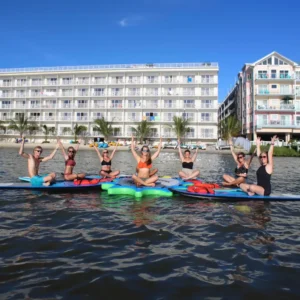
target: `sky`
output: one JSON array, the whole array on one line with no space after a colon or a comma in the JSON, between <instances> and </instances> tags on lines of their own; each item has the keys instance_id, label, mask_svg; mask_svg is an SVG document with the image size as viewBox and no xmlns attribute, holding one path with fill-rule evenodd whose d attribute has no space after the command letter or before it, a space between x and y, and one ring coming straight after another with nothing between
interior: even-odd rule
<instances>
[{"instance_id":1,"label":"sky","mask_svg":"<svg viewBox=\"0 0 300 300\"><path fill-rule=\"evenodd\" d=\"M49 1L33 0L16 0L1 2L0 19L0 68L83 65L92 64L126 64L176 62L217 62L219 66L219 102L222 102L229 91L234 85L238 73L245 63L252 63L270 53L275 51L300 64L300 25L299 18L300 0L271 1L263 0L240 1L232 0L188 0L100 0L53 0Z\"/></svg>"}]
</instances>

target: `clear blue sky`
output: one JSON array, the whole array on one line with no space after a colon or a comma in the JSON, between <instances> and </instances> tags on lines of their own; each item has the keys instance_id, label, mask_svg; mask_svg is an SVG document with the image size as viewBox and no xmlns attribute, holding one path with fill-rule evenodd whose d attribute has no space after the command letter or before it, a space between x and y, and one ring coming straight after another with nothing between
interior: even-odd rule
<instances>
[{"instance_id":1,"label":"clear blue sky","mask_svg":"<svg viewBox=\"0 0 300 300\"><path fill-rule=\"evenodd\" d=\"M295 61L300 62L300 25L299 18L300 0L271 1L201 0L115 0L73 0L23 1L1 1L0 20L0 68L11 67L22 67L122 63L173 62L201 62L205 61L218 62L220 67L219 80L219 103L223 100L229 89L233 86L237 74L245 62L253 62L273 51L277 51Z\"/></svg>"}]
</instances>

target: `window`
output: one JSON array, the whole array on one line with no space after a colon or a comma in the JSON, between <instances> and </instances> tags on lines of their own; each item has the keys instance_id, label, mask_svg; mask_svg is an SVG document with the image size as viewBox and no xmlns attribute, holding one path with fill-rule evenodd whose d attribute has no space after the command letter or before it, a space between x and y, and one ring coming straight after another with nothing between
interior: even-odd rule
<instances>
[{"instance_id":1,"label":"window","mask_svg":"<svg viewBox=\"0 0 300 300\"><path fill-rule=\"evenodd\" d=\"M195 108L195 100L184 100L184 108Z\"/></svg>"},{"instance_id":2,"label":"window","mask_svg":"<svg viewBox=\"0 0 300 300\"><path fill-rule=\"evenodd\" d=\"M300 71L296 71L296 79L299 80L300 80Z\"/></svg>"},{"instance_id":3,"label":"window","mask_svg":"<svg viewBox=\"0 0 300 300\"><path fill-rule=\"evenodd\" d=\"M166 83L172 83L174 79L173 76L174 75L166 75L164 81Z\"/></svg>"},{"instance_id":4,"label":"window","mask_svg":"<svg viewBox=\"0 0 300 300\"><path fill-rule=\"evenodd\" d=\"M211 128L201 128L201 137L204 138L213 138L213 129Z\"/></svg>"},{"instance_id":5,"label":"window","mask_svg":"<svg viewBox=\"0 0 300 300\"><path fill-rule=\"evenodd\" d=\"M271 70L271 78L274 78L272 79L276 78L277 72L276 70Z\"/></svg>"},{"instance_id":6,"label":"window","mask_svg":"<svg viewBox=\"0 0 300 300\"><path fill-rule=\"evenodd\" d=\"M280 70L280 78L290 78L289 73L289 71L285 70Z\"/></svg>"},{"instance_id":7,"label":"window","mask_svg":"<svg viewBox=\"0 0 300 300\"><path fill-rule=\"evenodd\" d=\"M273 89L276 89L277 87L277 85L271 85L272 90Z\"/></svg>"},{"instance_id":8,"label":"window","mask_svg":"<svg viewBox=\"0 0 300 300\"><path fill-rule=\"evenodd\" d=\"M129 113L128 114L128 120L131 121L135 121L133 122L138 121L139 121L137 117L137 113L135 112L131 112Z\"/></svg>"},{"instance_id":9,"label":"window","mask_svg":"<svg viewBox=\"0 0 300 300\"><path fill-rule=\"evenodd\" d=\"M105 101L103 100L94 100L94 108L105 108Z\"/></svg>"},{"instance_id":10,"label":"window","mask_svg":"<svg viewBox=\"0 0 300 300\"><path fill-rule=\"evenodd\" d=\"M168 113L164 113L164 121L168 122L172 122L173 120L174 115L175 117L175 113L171 112L171 114L169 111Z\"/></svg>"},{"instance_id":11,"label":"window","mask_svg":"<svg viewBox=\"0 0 300 300\"><path fill-rule=\"evenodd\" d=\"M144 118L143 116L143 120L152 121L159 121L160 119L159 115L157 114L159 113L153 112L146 112Z\"/></svg>"},{"instance_id":12,"label":"window","mask_svg":"<svg viewBox=\"0 0 300 300\"><path fill-rule=\"evenodd\" d=\"M79 121L87 121L88 117L87 118L87 113L77 112L76 115L76 119Z\"/></svg>"},{"instance_id":13,"label":"window","mask_svg":"<svg viewBox=\"0 0 300 300\"><path fill-rule=\"evenodd\" d=\"M93 115L94 119L102 119L104 117L103 114L104 113L98 112L94 112Z\"/></svg>"},{"instance_id":14,"label":"window","mask_svg":"<svg viewBox=\"0 0 300 300\"><path fill-rule=\"evenodd\" d=\"M175 108L175 101L171 100L164 100L164 108Z\"/></svg>"},{"instance_id":15,"label":"window","mask_svg":"<svg viewBox=\"0 0 300 300\"><path fill-rule=\"evenodd\" d=\"M213 104L212 100L202 100L201 103L201 108L213 108Z\"/></svg>"},{"instance_id":16,"label":"window","mask_svg":"<svg viewBox=\"0 0 300 300\"><path fill-rule=\"evenodd\" d=\"M186 112L182 113L182 117L184 120L188 120L193 122L194 120L194 113L184 113Z\"/></svg>"},{"instance_id":17,"label":"window","mask_svg":"<svg viewBox=\"0 0 300 300\"><path fill-rule=\"evenodd\" d=\"M267 71L263 71L261 70L259 71L258 72L258 78L268 78L268 76Z\"/></svg>"},{"instance_id":18,"label":"window","mask_svg":"<svg viewBox=\"0 0 300 300\"><path fill-rule=\"evenodd\" d=\"M211 121L211 113L201 113L201 121L203 122L207 122Z\"/></svg>"},{"instance_id":19,"label":"window","mask_svg":"<svg viewBox=\"0 0 300 300\"><path fill-rule=\"evenodd\" d=\"M105 88L95 88L94 91L94 96L104 96L105 94Z\"/></svg>"},{"instance_id":20,"label":"window","mask_svg":"<svg viewBox=\"0 0 300 300\"><path fill-rule=\"evenodd\" d=\"M202 75L201 78L201 83L212 83L213 81L213 76L211 75Z\"/></svg>"},{"instance_id":21,"label":"window","mask_svg":"<svg viewBox=\"0 0 300 300\"><path fill-rule=\"evenodd\" d=\"M250 73L247 73L247 78L246 76L247 80L251 80L252 77Z\"/></svg>"},{"instance_id":22,"label":"window","mask_svg":"<svg viewBox=\"0 0 300 300\"><path fill-rule=\"evenodd\" d=\"M122 100L111 100L111 108L122 108Z\"/></svg>"},{"instance_id":23,"label":"window","mask_svg":"<svg viewBox=\"0 0 300 300\"><path fill-rule=\"evenodd\" d=\"M71 77L65 77L67 78L63 78L62 82L65 86L66 85L72 84L72 80L73 81Z\"/></svg>"}]
</instances>

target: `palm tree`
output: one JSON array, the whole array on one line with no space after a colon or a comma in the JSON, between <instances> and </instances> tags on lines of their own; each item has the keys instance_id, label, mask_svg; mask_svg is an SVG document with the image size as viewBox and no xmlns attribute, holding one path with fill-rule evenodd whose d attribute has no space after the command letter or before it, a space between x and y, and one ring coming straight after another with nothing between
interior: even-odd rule
<instances>
[{"instance_id":1,"label":"palm tree","mask_svg":"<svg viewBox=\"0 0 300 300\"><path fill-rule=\"evenodd\" d=\"M221 136L224 140L228 140L232 137L238 136L240 133L241 129L241 125L239 121L240 120L237 120L235 116L230 116L225 119L221 121L220 126L220 132Z\"/></svg>"},{"instance_id":2,"label":"palm tree","mask_svg":"<svg viewBox=\"0 0 300 300\"><path fill-rule=\"evenodd\" d=\"M174 124L170 126L175 133L177 137L177 139L181 139L179 138L186 136L184 135L190 131L190 129L188 126L189 124L189 119L185 119L181 117L175 116L174 115L173 120Z\"/></svg>"},{"instance_id":3,"label":"palm tree","mask_svg":"<svg viewBox=\"0 0 300 300\"><path fill-rule=\"evenodd\" d=\"M0 121L0 130L3 130L5 134L6 130L6 126L4 124L5 122L1 120Z\"/></svg>"},{"instance_id":4,"label":"palm tree","mask_svg":"<svg viewBox=\"0 0 300 300\"><path fill-rule=\"evenodd\" d=\"M95 119L94 122L96 126L94 128L95 131L97 131L103 135L106 141L108 141L109 135L110 137L113 133L113 130L111 122L105 120L103 116L101 119Z\"/></svg>"},{"instance_id":5,"label":"palm tree","mask_svg":"<svg viewBox=\"0 0 300 300\"><path fill-rule=\"evenodd\" d=\"M74 138L75 144L77 140L77 138L78 136L82 134L82 133L87 131L87 127L83 125L79 125L76 123L73 129Z\"/></svg>"},{"instance_id":6,"label":"palm tree","mask_svg":"<svg viewBox=\"0 0 300 300\"><path fill-rule=\"evenodd\" d=\"M18 114L14 121L12 118L9 122L10 122L8 129L11 129L19 132L21 138L24 135L28 130L31 135L38 127L37 123L33 121L29 121L31 120L23 114Z\"/></svg>"},{"instance_id":7,"label":"palm tree","mask_svg":"<svg viewBox=\"0 0 300 300\"><path fill-rule=\"evenodd\" d=\"M143 143L144 140L150 133L151 124L146 120L140 121L142 122L137 123L137 128L131 127L133 132L134 132L136 136L140 141L140 143Z\"/></svg>"},{"instance_id":8,"label":"palm tree","mask_svg":"<svg viewBox=\"0 0 300 300\"><path fill-rule=\"evenodd\" d=\"M48 142L48 138L49 134L55 135L56 129L55 131L55 127L49 127L46 125L42 125L41 127L43 131L43 133L45 137L45 142Z\"/></svg>"}]
</instances>

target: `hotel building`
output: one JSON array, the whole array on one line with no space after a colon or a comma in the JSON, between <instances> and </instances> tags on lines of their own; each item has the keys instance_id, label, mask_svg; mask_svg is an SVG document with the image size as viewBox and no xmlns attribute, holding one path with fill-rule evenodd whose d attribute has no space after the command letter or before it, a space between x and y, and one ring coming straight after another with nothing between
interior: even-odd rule
<instances>
[{"instance_id":1,"label":"hotel building","mask_svg":"<svg viewBox=\"0 0 300 300\"><path fill-rule=\"evenodd\" d=\"M238 76L237 84L228 95L220 106L218 112L218 118L219 122L230 115L235 115L242 125L242 130L241 134L247 137L251 140L255 140L257 135L261 136L265 140L269 140L273 134L277 134L279 138L287 142L292 139L300 139L300 65L276 52L273 52L253 63L249 63L245 64Z\"/></svg>"},{"instance_id":2,"label":"hotel building","mask_svg":"<svg viewBox=\"0 0 300 300\"><path fill-rule=\"evenodd\" d=\"M218 63L167 63L165 64L146 64L62 67L29 68L17 69L0 69L0 120L7 122L21 114L23 114L39 124L55 128L58 135L70 139L72 135L66 132L65 128L72 129L75 124L84 125L88 128L87 133L88 137L102 137L99 133L94 130L94 120L103 117L112 123L113 131L113 139L127 139L131 137L132 127L136 127L138 122L145 120L151 122L151 132L148 138L157 139L161 136L165 138L176 138L170 127L173 123L173 116L180 116L189 120L191 130L185 137L190 140L216 141L217 137L218 91ZM17 133L10 130L1 133L2 138L11 138L16 137ZM35 134L35 139L43 141L43 135L40 131Z\"/></svg>"}]
</instances>

